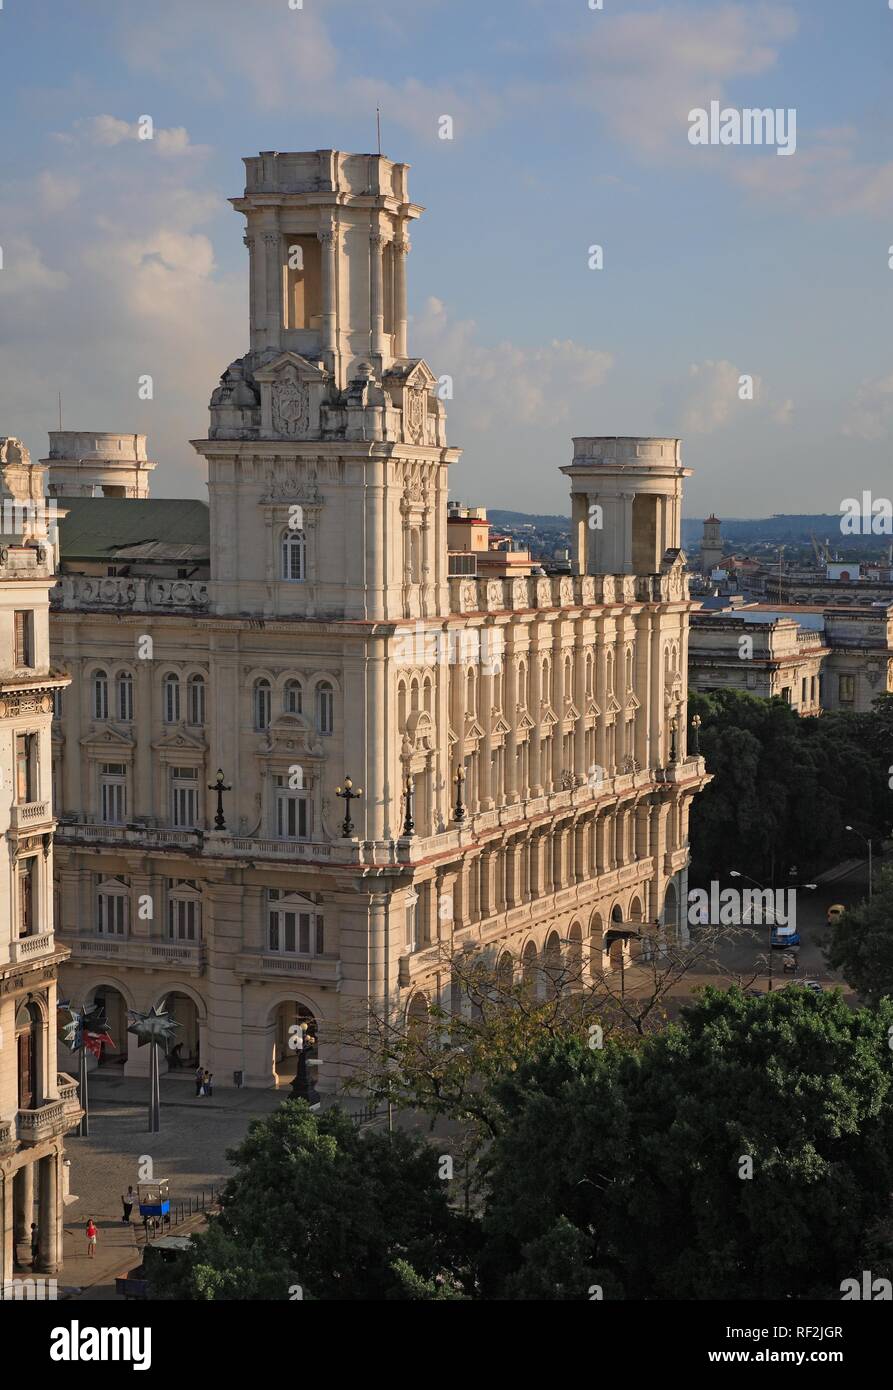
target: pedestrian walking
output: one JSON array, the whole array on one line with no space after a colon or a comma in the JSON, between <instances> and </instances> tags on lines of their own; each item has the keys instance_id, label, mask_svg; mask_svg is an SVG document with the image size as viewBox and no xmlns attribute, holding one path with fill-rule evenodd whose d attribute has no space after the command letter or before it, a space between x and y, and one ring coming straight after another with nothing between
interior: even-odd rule
<instances>
[{"instance_id":1,"label":"pedestrian walking","mask_svg":"<svg viewBox=\"0 0 893 1390\"><path fill-rule=\"evenodd\" d=\"M135 1197L132 1185L127 1188L127 1193L121 1196L123 1211L122 1222L130 1225L132 1209L135 1201Z\"/></svg>"},{"instance_id":2,"label":"pedestrian walking","mask_svg":"<svg viewBox=\"0 0 893 1390\"><path fill-rule=\"evenodd\" d=\"M213 1080L213 1074L206 1070L204 1075L205 1089L205 1094L209 1097L213 1095L213 1088L212 1084Z\"/></svg>"},{"instance_id":3,"label":"pedestrian walking","mask_svg":"<svg viewBox=\"0 0 893 1390\"><path fill-rule=\"evenodd\" d=\"M95 1255L97 1234L97 1229L92 1216L88 1221L86 1228L86 1233L88 1248L88 1257L92 1259Z\"/></svg>"},{"instance_id":4,"label":"pedestrian walking","mask_svg":"<svg viewBox=\"0 0 893 1390\"><path fill-rule=\"evenodd\" d=\"M195 1092L196 1098L202 1094L202 1090L204 1077L204 1071L200 1064L195 1069Z\"/></svg>"},{"instance_id":5,"label":"pedestrian walking","mask_svg":"<svg viewBox=\"0 0 893 1390\"><path fill-rule=\"evenodd\" d=\"M31 1255L32 1259L32 1269L36 1269L38 1264L39 1254L39 1233L37 1224L32 1222L30 1229Z\"/></svg>"}]
</instances>

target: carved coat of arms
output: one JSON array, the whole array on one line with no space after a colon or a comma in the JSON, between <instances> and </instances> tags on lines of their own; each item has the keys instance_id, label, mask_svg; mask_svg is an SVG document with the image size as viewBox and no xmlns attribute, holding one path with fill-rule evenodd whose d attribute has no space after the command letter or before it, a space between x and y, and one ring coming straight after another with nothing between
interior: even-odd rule
<instances>
[{"instance_id":1,"label":"carved coat of arms","mask_svg":"<svg viewBox=\"0 0 893 1390\"><path fill-rule=\"evenodd\" d=\"M296 437L305 432L309 423L309 395L307 387L295 378L287 378L273 383L271 400L273 429L278 434L292 437Z\"/></svg>"}]
</instances>

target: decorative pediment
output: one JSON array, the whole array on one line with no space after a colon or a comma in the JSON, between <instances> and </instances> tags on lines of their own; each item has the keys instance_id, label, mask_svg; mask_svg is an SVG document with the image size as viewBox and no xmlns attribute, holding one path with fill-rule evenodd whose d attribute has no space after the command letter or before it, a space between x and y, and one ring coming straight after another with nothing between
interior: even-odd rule
<instances>
[{"instance_id":1,"label":"decorative pediment","mask_svg":"<svg viewBox=\"0 0 893 1390\"><path fill-rule=\"evenodd\" d=\"M564 716L565 721L573 720L574 721L579 718L579 710L573 702L569 702L565 705Z\"/></svg>"},{"instance_id":2,"label":"decorative pediment","mask_svg":"<svg viewBox=\"0 0 893 1390\"><path fill-rule=\"evenodd\" d=\"M587 703L586 710L586 715L589 716L599 717L601 714L601 710L597 703L593 700L591 700Z\"/></svg>"},{"instance_id":3,"label":"decorative pediment","mask_svg":"<svg viewBox=\"0 0 893 1390\"><path fill-rule=\"evenodd\" d=\"M261 406L262 428L272 436L289 439L305 439L318 436L320 429L320 409L323 399L327 395L330 378L325 369L294 352L286 351L266 367L257 371L254 376L261 388Z\"/></svg>"},{"instance_id":4,"label":"decorative pediment","mask_svg":"<svg viewBox=\"0 0 893 1390\"><path fill-rule=\"evenodd\" d=\"M526 711L521 714L517 725L518 731L530 732L535 726L533 721Z\"/></svg>"},{"instance_id":5,"label":"decorative pediment","mask_svg":"<svg viewBox=\"0 0 893 1390\"><path fill-rule=\"evenodd\" d=\"M606 713L609 715L615 715L620 712L621 707L613 693L610 693L608 699Z\"/></svg>"},{"instance_id":6,"label":"decorative pediment","mask_svg":"<svg viewBox=\"0 0 893 1390\"><path fill-rule=\"evenodd\" d=\"M407 721L406 730L406 737L413 752L431 752L435 747L434 727L430 715L424 710L416 710L411 713Z\"/></svg>"},{"instance_id":7,"label":"decorative pediment","mask_svg":"<svg viewBox=\"0 0 893 1390\"><path fill-rule=\"evenodd\" d=\"M204 739L185 729L180 729L165 735L151 744L153 751L160 753L181 752L193 752L202 756L206 748L206 743Z\"/></svg>"},{"instance_id":8,"label":"decorative pediment","mask_svg":"<svg viewBox=\"0 0 893 1390\"><path fill-rule=\"evenodd\" d=\"M541 728L552 729L559 722L551 707L547 706L541 711L539 724Z\"/></svg>"},{"instance_id":9,"label":"decorative pediment","mask_svg":"<svg viewBox=\"0 0 893 1390\"><path fill-rule=\"evenodd\" d=\"M476 719L472 718L466 722L465 736L465 740L479 740L484 738L484 731Z\"/></svg>"},{"instance_id":10,"label":"decorative pediment","mask_svg":"<svg viewBox=\"0 0 893 1390\"><path fill-rule=\"evenodd\" d=\"M504 736L510 733L510 726L501 715L498 715L493 725L493 733Z\"/></svg>"},{"instance_id":11,"label":"decorative pediment","mask_svg":"<svg viewBox=\"0 0 893 1390\"><path fill-rule=\"evenodd\" d=\"M637 711L640 707L640 703L634 692L631 691L627 693L626 700L626 711Z\"/></svg>"},{"instance_id":12,"label":"decorative pediment","mask_svg":"<svg viewBox=\"0 0 893 1390\"><path fill-rule=\"evenodd\" d=\"M124 734L113 728L107 728L84 736L80 741L80 745L85 748L97 750L107 753L130 751L134 749L136 745L135 740L129 735Z\"/></svg>"}]
</instances>

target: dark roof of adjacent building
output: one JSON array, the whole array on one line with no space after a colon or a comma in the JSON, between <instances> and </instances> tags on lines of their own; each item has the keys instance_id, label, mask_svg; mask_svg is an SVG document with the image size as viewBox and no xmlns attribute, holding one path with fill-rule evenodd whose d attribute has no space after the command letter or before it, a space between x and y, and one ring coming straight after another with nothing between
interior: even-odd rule
<instances>
[{"instance_id":1,"label":"dark roof of adjacent building","mask_svg":"<svg viewBox=\"0 0 893 1390\"><path fill-rule=\"evenodd\" d=\"M59 509L68 513L59 523L62 560L115 557L133 559L142 558L198 561L210 557L208 505L199 499L166 499L84 498L58 498Z\"/></svg>"}]
</instances>

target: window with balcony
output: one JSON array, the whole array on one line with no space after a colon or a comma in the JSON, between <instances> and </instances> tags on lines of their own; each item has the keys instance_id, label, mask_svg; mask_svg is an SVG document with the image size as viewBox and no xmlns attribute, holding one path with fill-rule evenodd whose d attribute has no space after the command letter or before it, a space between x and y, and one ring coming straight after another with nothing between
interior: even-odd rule
<instances>
[{"instance_id":1,"label":"window with balcony","mask_svg":"<svg viewBox=\"0 0 893 1390\"><path fill-rule=\"evenodd\" d=\"M323 955L325 951L325 939L324 918L310 901L297 894L287 894L280 890L268 890L268 951L275 953L301 955Z\"/></svg>"},{"instance_id":2,"label":"window with balcony","mask_svg":"<svg viewBox=\"0 0 893 1390\"><path fill-rule=\"evenodd\" d=\"M283 775L276 775L274 784L275 794L275 833L277 838L289 840L304 840L310 838L311 830L310 799L307 790L298 790L289 786L289 778Z\"/></svg>"},{"instance_id":3,"label":"window with balcony","mask_svg":"<svg viewBox=\"0 0 893 1390\"><path fill-rule=\"evenodd\" d=\"M126 824L127 815L127 768L125 763L105 763L100 765L99 777L100 797L100 810L102 823L112 825Z\"/></svg>"},{"instance_id":4,"label":"window with balcony","mask_svg":"<svg viewBox=\"0 0 893 1390\"><path fill-rule=\"evenodd\" d=\"M20 862L17 868L18 938L33 936L37 931L37 856L32 856Z\"/></svg>"},{"instance_id":5,"label":"window with balcony","mask_svg":"<svg viewBox=\"0 0 893 1390\"><path fill-rule=\"evenodd\" d=\"M35 733L16 734L16 803L21 806L34 801L37 796L38 778L38 739Z\"/></svg>"},{"instance_id":6,"label":"window with balcony","mask_svg":"<svg viewBox=\"0 0 893 1390\"><path fill-rule=\"evenodd\" d=\"M128 723L133 721L133 679L131 674L127 672L119 672L116 679L117 703L117 717L119 721Z\"/></svg>"},{"instance_id":7,"label":"window with balcony","mask_svg":"<svg viewBox=\"0 0 893 1390\"><path fill-rule=\"evenodd\" d=\"M168 936L170 940L185 943L198 943L201 939L201 893L196 882L188 880L172 880L168 881Z\"/></svg>"},{"instance_id":8,"label":"window with balcony","mask_svg":"<svg viewBox=\"0 0 893 1390\"><path fill-rule=\"evenodd\" d=\"M42 1029L42 1021L39 1009L34 1003L24 1003L17 1011L15 1022L17 1053L17 1103L20 1110L32 1109L37 1105L39 1093L38 1044Z\"/></svg>"},{"instance_id":9,"label":"window with balcony","mask_svg":"<svg viewBox=\"0 0 893 1390\"><path fill-rule=\"evenodd\" d=\"M203 677L195 675L188 680L188 721L191 726L203 726L205 722L205 683Z\"/></svg>"},{"instance_id":10,"label":"window with balcony","mask_svg":"<svg viewBox=\"0 0 893 1390\"><path fill-rule=\"evenodd\" d=\"M199 823L199 795L198 768L172 767L171 772L171 820L174 827L194 829Z\"/></svg>"},{"instance_id":11,"label":"window with balcony","mask_svg":"<svg viewBox=\"0 0 893 1390\"><path fill-rule=\"evenodd\" d=\"M15 667L34 667L34 614L29 610L16 610L14 616L15 648Z\"/></svg>"},{"instance_id":12,"label":"window with balcony","mask_svg":"<svg viewBox=\"0 0 893 1390\"><path fill-rule=\"evenodd\" d=\"M97 931L99 935L121 937L128 934L130 893L129 885L125 879L117 877L101 881L97 890Z\"/></svg>"}]
</instances>

